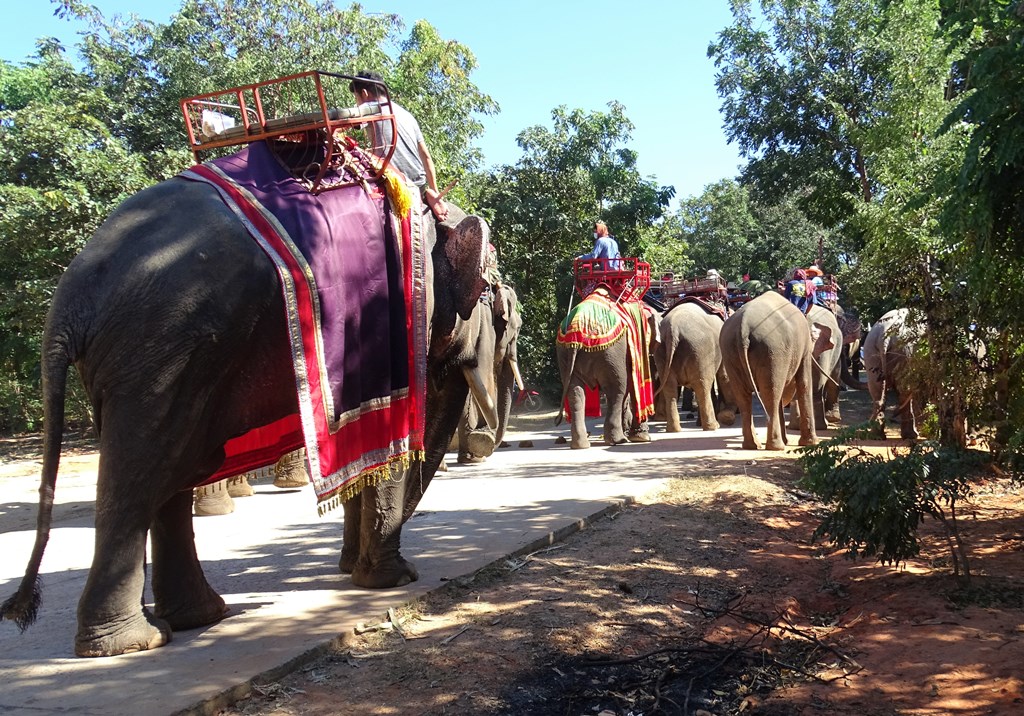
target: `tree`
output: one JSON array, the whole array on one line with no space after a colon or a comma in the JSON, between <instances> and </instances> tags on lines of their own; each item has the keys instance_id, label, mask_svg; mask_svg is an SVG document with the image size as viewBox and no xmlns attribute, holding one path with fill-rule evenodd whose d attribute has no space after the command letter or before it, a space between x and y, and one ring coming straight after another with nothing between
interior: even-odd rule
<instances>
[{"instance_id":1,"label":"tree","mask_svg":"<svg viewBox=\"0 0 1024 716\"><path fill-rule=\"evenodd\" d=\"M953 43L964 44L965 54L958 66L961 92L941 127L946 140L970 133L964 153L944 169L943 180L926 196L940 204L942 228L946 234L961 238L955 249L964 271L963 293L972 297L979 334L990 338L987 345L992 354L995 418L1000 422L994 443L1019 475L1024 461L1024 373L1021 358L1024 353L1024 289L1019 278L1024 274L1024 132L1019 121L1024 104L1024 68L1019 51L1024 40L1024 1L964 0L956 3L943 1L942 25Z\"/></svg>"},{"instance_id":2,"label":"tree","mask_svg":"<svg viewBox=\"0 0 1024 716\"><path fill-rule=\"evenodd\" d=\"M618 240L623 256L641 253L675 192L638 176L635 153L626 146L633 128L621 104L611 101L608 112L589 112L558 107L552 111L552 128L536 126L523 130L517 140L524 156L513 166L503 166L480 183L477 204L485 208L500 259L500 268L516 288L524 307L524 326L520 339L520 356L531 379L555 395L561 391L554 355L556 329L574 299L571 259L591 249L591 226L596 219L604 219Z\"/></svg>"},{"instance_id":3,"label":"tree","mask_svg":"<svg viewBox=\"0 0 1024 716\"><path fill-rule=\"evenodd\" d=\"M350 73L365 68L383 71L397 99L419 116L442 177L459 177L479 159L471 143L483 130L475 115L495 112L497 106L468 79L477 62L468 48L456 42L442 40L428 23L418 22L408 38L402 38L403 24L396 15L365 15L357 3L344 11L323 0L185 0L179 12L163 25L134 18L107 20L94 8L79 0L58 0L59 13L84 19L90 26L80 47L84 69L74 70L55 41L42 42L37 60L22 67L0 65L0 225L4 238L4 264L0 272L6 291L0 301L0 361L5 366L0 394L0 430L32 427L39 419L38 343L50 295L63 269L107 215L128 195L187 168L194 160L188 146L179 102L182 98L313 69ZM352 95L344 88L336 101L344 106L353 102ZM87 419L81 402L71 418Z\"/></svg>"},{"instance_id":4,"label":"tree","mask_svg":"<svg viewBox=\"0 0 1024 716\"><path fill-rule=\"evenodd\" d=\"M45 313L58 277L110 211L128 196L148 184L142 163L97 117L106 99L90 87L87 78L73 69L53 42L40 45L38 60L20 68L0 61L0 234L4 237L0 276L0 363L3 367L3 380L0 386L0 431L34 429L41 415L39 376L39 349ZM89 420L82 396L74 394L69 409L69 418L80 423Z\"/></svg>"}]
</instances>

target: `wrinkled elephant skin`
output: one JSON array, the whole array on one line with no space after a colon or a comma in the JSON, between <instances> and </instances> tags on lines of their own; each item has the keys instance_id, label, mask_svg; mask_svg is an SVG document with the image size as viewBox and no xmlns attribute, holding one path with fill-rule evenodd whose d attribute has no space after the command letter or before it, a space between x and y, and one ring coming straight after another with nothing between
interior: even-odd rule
<instances>
[{"instance_id":1,"label":"wrinkled elephant skin","mask_svg":"<svg viewBox=\"0 0 1024 716\"><path fill-rule=\"evenodd\" d=\"M743 449L761 449L761 444L755 434L752 415L753 397L756 392L767 414L768 432L765 448L769 450L784 450L786 442L783 408L795 398L800 405L800 445L816 444L817 437L813 421L812 376L812 357L831 347L833 337L825 329L819 332L816 342L812 345L810 327L803 313L777 292L768 292L759 296L744 305L726 321L722 328L720 342L724 362L734 397L742 417Z\"/></svg>"},{"instance_id":2,"label":"wrinkled elephant skin","mask_svg":"<svg viewBox=\"0 0 1024 716\"><path fill-rule=\"evenodd\" d=\"M491 377L490 396L496 406L497 426L488 425L475 399L467 400L463 417L459 424L455 446L459 462L481 462L490 455L503 438L510 416L517 361L517 344L522 325L522 318L518 306L518 298L512 287L499 282L479 303L477 310L477 356L483 366L489 359L494 368Z\"/></svg>"},{"instance_id":3,"label":"wrinkled elephant skin","mask_svg":"<svg viewBox=\"0 0 1024 716\"><path fill-rule=\"evenodd\" d=\"M661 382L658 396L666 421L666 432L681 432L677 398L680 387L691 389L696 399L701 426L706 432L718 429L720 422L730 426L735 419L735 407L730 405L732 401L727 375L723 367L719 337L724 323L721 318L708 312L695 303L681 303L668 311L661 319L660 330L661 339L654 352L654 363ZM713 393L716 383L719 391L720 405L717 414L714 406Z\"/></svg>"},{"instance_id":4,"label":"wrinkled elephant skin","mask_svg":"<svg viewBox=\"0 0 1024 716\"><path fill-rule=\"evenodd\" d=\"M917 332L908 325L909 309L901 308L887 312L872 327L865 338L863 346L864 366L872 402L872 412L869 422L876 424L884 436L884 407L887 391L894 390L898 399L897 410L901 423L901 438L914 439L918 438L917 417L921 406L912 393L901 381L901 373L905 370L915 342L918 338Z\"/></svg>"},{"instance_id":5,"label":"wrinkled elephant skin","mask_svg":"<svg viewBox=\"0 0 1024 716\"><path fill-rule=\"evenodd\" d=\"M226 440L298 411L284 301L276 268L211 186L172 179L130 197L103 225L67 269L55 293L44 336L42 364L46 418L43 483L52 487L48 498L41 489L40 525L52 510L63 425L65 387L69 363L77 367L92 403L100 450L95 517L95 555L78 608L77 654L87 656L113 655L157 647L170 641L172 631L206 625L224 617L224 602L207 582L195 551L190 491L222 465ZM481 291L480 260L489 232L482 220L455 216L436 237L432 221L425 228L428 244L427 280L431 321L425 464L414 463L404 476L415 475L416 488L407 490L406 478L386 481L345 503L343 566L359 586L390 587L416 579L416 571L400 554L401 528L431 477L457 424L468 388L461 369L475 361L459 330ZM48 528L41 525L33 557L18 593L3 605L4 616L26 627L39 600L33 588ZM151 537L154 614L142 606L147 534Z\"/></svg>"}]
</instances>

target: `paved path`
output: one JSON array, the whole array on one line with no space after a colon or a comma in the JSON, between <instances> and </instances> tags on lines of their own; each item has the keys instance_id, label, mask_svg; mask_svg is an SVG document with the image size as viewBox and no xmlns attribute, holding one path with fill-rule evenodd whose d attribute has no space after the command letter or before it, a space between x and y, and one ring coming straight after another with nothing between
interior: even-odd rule
<instances>
[{"instance_id":1,"label":"paved path","mask_svg":"<svg viewBox=\"0 0 1024 716\"><path fill-rule=\"evenodd\" d=\"M654 490L672 477L681 462L744 462L773 455L739 451L739 428L726 428L709 434L692 427L670 436L657 427L651 443L573 451L554 440L569 433L567 425L534 433L511 433L511 445L480 465L456 466L438 475L403 534L403 553L417 565L421 580L404 588L381 591L358 590L338 571L342 510L318 518L312 489L278 490L267 479L255 483L255 496L237 499L234 514L194 519L197 547L208 579L230 606L229 616L213 626L175 634L173 643L153 651L111 658L81 659L73 657L76 608L93 552L94 455L64 458L57 486L54 525L42 567L44 590L39 620L22 635L10 621L0 624L0 714L102 714L106 716L213 712L217 694L242 693L251 678L279 670L363 622L379 622L389 607L402 605L451 579L471 573L501 557L520 551L613 505ZM15 477L0 464L0 601L16 591L34 540L38 477ZM535 448L516 448L522 439L533 439ZM595 420L590 432L601 434Z\"/></svg>"}]
</instances>

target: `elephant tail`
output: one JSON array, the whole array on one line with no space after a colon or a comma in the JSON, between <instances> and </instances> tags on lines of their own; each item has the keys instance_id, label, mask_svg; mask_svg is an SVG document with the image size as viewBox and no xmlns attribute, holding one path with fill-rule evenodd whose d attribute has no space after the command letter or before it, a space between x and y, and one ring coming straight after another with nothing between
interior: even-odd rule
<instances>
[{"instance_id":1,"label":"elephant tail","mask_svg":"<svg viewBox=\"0 0 1024 716\"><path fill-rule=\"evenodd\" d=\"M51 528L55 489L63 433L67 376L71 361L67 351L58 341L44 339L44 350L42 360L42 374L44 409L43 461L36 538L28 566L17 592L0 605L0 620L12 620L22 632L36 621L41 601L41 582L39 571Z\"/></svg>"},{"instance_id":2,"label":"elephant tail","mask_svg":"<svg viewBox=\"0 0 1024 716\"><path fill-rule=\"evenodd\" d=\"M750 366L749 357L750 345L749 336L743 336L740 347L739 354L739 358L744 370L745 378L740 378L748 381L752 392L757 398L766 416L770 414L761 397Z\"/></svg>"}]
</instances>

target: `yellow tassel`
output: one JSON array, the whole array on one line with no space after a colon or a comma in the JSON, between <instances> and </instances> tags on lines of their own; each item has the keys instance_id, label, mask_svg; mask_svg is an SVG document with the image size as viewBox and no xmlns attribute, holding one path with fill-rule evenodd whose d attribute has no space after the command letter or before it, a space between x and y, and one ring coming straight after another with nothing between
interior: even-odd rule
<instances>
[{"instance_id":1,"label":"yellow tassel","mask_svg":"<svg viewBox=\"0 0 1024 716\"><path fill-rule=\"evenodd\" d=\"M388 168L384 174L384 178L387 194L397 216L402 217L407 216L412 207L413 202L407 186L395 172Z\"/></svg>"}]
</instances>

